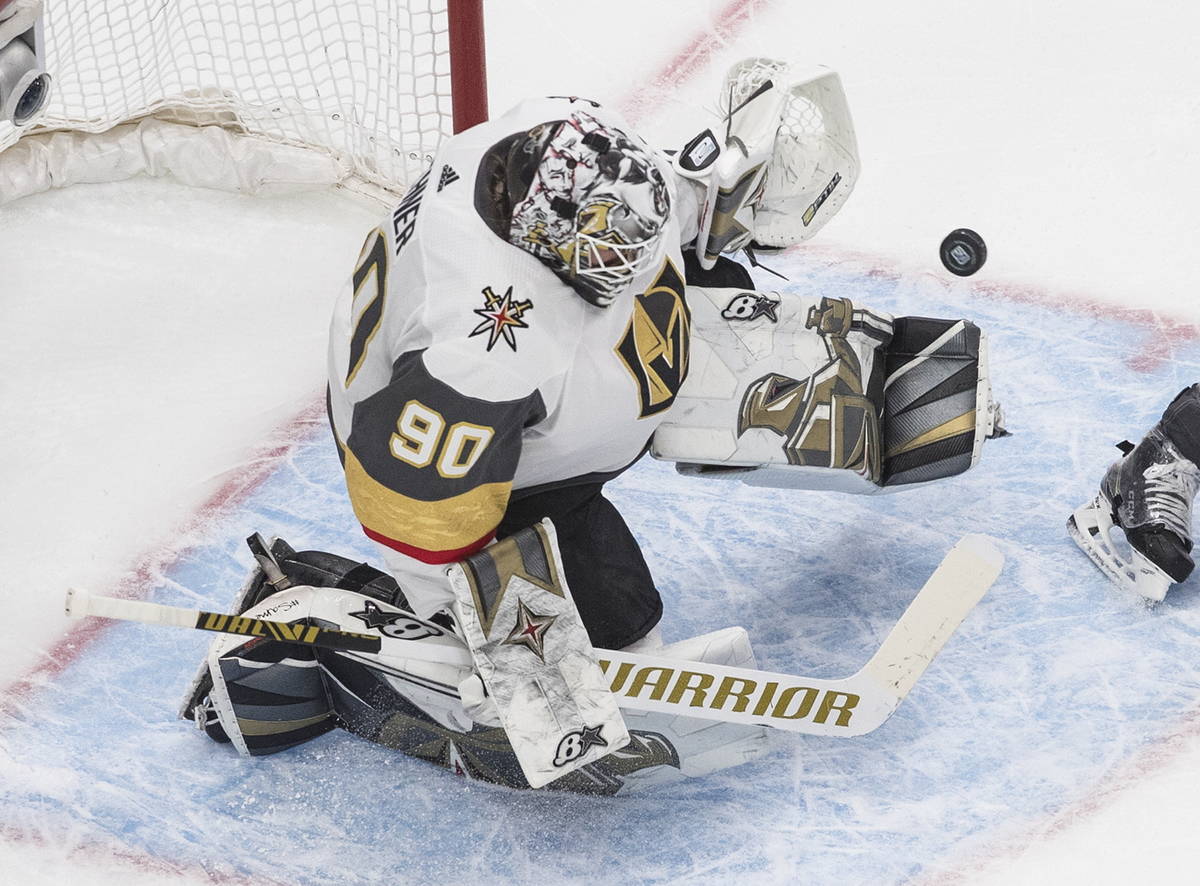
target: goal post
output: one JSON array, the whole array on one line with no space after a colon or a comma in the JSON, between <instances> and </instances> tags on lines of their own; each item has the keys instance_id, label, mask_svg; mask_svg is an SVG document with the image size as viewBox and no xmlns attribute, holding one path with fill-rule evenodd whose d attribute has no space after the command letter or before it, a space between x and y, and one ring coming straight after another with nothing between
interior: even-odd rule
<instances>
[{"instance_id":1,"label":"goal post","mask_svg":"<svg viewBox=\"0 0 1200 886\"><path fill-rule=\"evenodd\" d=\"M482 0L0 0L42 5L46 69L53 81L47 110L26 127L0 122L0 203L71 181L102 181L140 173L176 175L190 184L251 190L278 182L293 188L310 176L319 187L334 181L388 203L424 171L442 138L488 118Z\"/></svg>"},{"instance_id":2,"label":"goal post","mask_svg":"<svg viewBox=\"0 0 1200 886\"><path fill-rule=\"evenodd\" d=\"M451 69L451 89L453 112L453 131L457 133L488 119L488 103L486 69L486 45L484 36L482 0L447 0L449 17L449 38Z\"/></svg>"}]
</instances>

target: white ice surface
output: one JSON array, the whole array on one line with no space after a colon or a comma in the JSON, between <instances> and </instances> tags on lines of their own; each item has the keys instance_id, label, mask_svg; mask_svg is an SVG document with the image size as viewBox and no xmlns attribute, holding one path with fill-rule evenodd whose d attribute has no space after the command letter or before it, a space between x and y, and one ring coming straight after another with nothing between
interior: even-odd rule
<instances>
[{"instance_id":1,"label":"white ice surface","mask_svg":"<svg viewBox=\"0 0 1200 886\"><path fill-rule=\"evenodd\" d=\"M984 886L1078 884L1110 884L1140 882L1159 884L1182 884L1195 882L1196 836L1194 827L1197 796L1200 792L1200 741L1193 738L1179 747L1175 758L1145 772L1138 772L1117 796L1099 798L1097 802L1048 825L1043 824L994 859L981 859L981 865L968 867L972 881Z\"/></svg>"},{"instance_id":2,"label":"white ice surface","mask_svg":"<svg viewBox=\"0 0 1200 886\"><path fill-rule=\"evenodd\" d=\"M118 185L84 186L15 203L0 214L4 346L0 351L6 431L0 439L5 504L0 519L7 572L0 596L4 606L22 613L22 628L6 644L12 653L0 660L0 681L7 683L24 670L65 626L60 589L72 584L108 587L134 562L182 527L259 440L311 404L322 382L328 298L340 286L345 261L352 263L373 215L340 195L325 194L268 203L233 195L199 192L166 182L145 180Z\"/></svg>"},{"instance_id":3,"label":"white ice surface","mask_svg":"<svg viewBox=\"0 0 1200 886\"><path fill-rule=\"evenodd\" d=\"M888 265L936 271L936 244L953 226L973 226L987 238L991 257L979 280L1054 298L1158 310L1173 318L1197 319L1192 258L1200 230L1193 203L1200 190L1200 92L1192 40L1200 15L1192 5L1097 2L966 4L948 2L831 4L747 3L754 17L666 99L639 89L729 4L714 2L609 2L602 7L525 0L488 4L493 108L538 92L578 93L623 103L652 136L682 138L690 130L689 107L710 104L722 66L746 54L772 54L830 64L841 71L856 120L865 172L853 200L821 236L821 249L866 252ZM326 306L373 215L339 194L268 202L143 181L117 186L89 186L27 200L0 211L0 386L5 432L0 438L0 561L6 565L0 600L7 610L0 684L34 667L62 630L61 589L71 582L109 589L146 553L167 545L230 471L242 467L276 427L313 402L321 385ZM1183 740L1161 762L1115 773L1113 788L1095 801L1002 835L998 845L948 861L935 882L1060 883L1193 883L1192 846L1200 762L1195 740ZM96 862L26 843L0 853L13 882L154 882L209 878L184 871L144 871L119 859Z\"/></svg>"}]
</instances>

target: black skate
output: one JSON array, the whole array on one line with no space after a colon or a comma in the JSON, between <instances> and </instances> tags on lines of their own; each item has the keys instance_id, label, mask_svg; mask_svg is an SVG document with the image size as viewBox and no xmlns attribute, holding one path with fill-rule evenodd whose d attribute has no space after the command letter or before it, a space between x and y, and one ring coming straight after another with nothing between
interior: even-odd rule
<instances>
[{"instance_id":1,"label":"black skate","mask_svg":"<svg viewBox=\"0 0 1200 886\"><path fill-rule=\"evenodd\" d=\"M1068 530L1075 541L1114 582L1149 600L1162 601L1172 584L1184 581L1193 571L1191 524L1193 501L1200 483L1200 467L1183 453L1185 449L1197 456L1196 431L1200 429L1200 391L1195 385L1178 395L1161 420L1136 447L1126 442L1120 446L1126 455L1108 468L1096 499L1076 510L1068 521ZM1124 532L1124 544L1111 532L1115 526Z\"/></svg>"}]
</instances>

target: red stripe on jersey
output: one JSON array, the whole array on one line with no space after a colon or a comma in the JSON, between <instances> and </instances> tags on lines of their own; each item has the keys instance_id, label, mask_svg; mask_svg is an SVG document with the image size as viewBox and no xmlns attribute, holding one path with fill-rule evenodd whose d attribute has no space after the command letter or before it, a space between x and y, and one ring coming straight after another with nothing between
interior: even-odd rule
<instances>
[{"instance_id":1,"label":"red stripe on jersey","mask_svg":"<svg viewBox=\"0 0 1200 886\"><path fill-rule=\"evenodd\" d=\"M452 550L432 551L419 548L388 537L363 526L364 533L370 538L408 556L428 564L437 565L455 562L473 554L484 548L494 538L494 530L489 532L482 538L464 547Z\"/></svg>"}]
</instances>

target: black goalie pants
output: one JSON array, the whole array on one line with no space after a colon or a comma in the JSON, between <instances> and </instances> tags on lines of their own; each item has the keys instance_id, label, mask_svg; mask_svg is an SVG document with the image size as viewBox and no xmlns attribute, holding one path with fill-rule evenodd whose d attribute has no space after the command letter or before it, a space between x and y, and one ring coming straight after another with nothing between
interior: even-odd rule
<instances>
[{"instance_id":1,"label":"black goalie pants","mask_svg":"<svg viewBox=\"0 0 1200 886\"><path fill-rule=\"evenodd\" d=\"M556 529L566 580L594 647L620 649L644 637L661 619L662 602L637 541L612 503L602 495L602 483L584 483L536 491L523 496L518 491L514 496L497 531L497 538L504 538L547 517L551 519Z\"/></svg>"}]
</instances>

